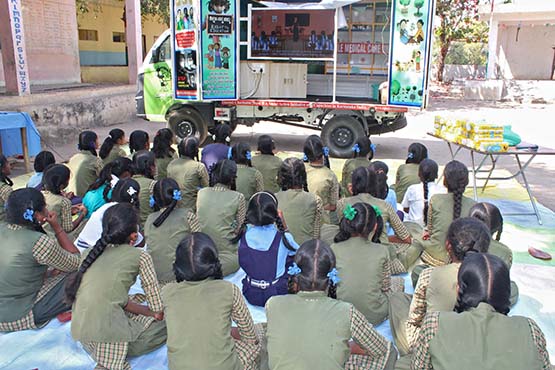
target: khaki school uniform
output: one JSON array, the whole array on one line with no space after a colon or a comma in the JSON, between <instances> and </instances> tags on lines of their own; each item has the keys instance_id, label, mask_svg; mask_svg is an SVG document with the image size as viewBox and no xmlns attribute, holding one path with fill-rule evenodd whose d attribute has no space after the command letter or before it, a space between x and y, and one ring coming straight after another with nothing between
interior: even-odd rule
<instances>
[{"instance_id":1,"label":"khaki school uniform","mask_svg":"<svg viewBox=\"0 0 555 370\"><path fill-rule=\"evenodd\" d=\"M103 164L104 166L112 162L116 159L122 157L124 158L128 156L128 154L125 149L121 145L115 144L114 145L112 149L108 154L107 157L103 159Z\"/></svg>"},{"instance_id":2,"label":"khaki school uniform","mask_svg":"<svg viewBox=\"0 0 555 370\"><path fill-rule=\"evenodd\" d=\"M154 211L150 206L150 197L153 193L154 186L157 182L155 180L148 178L142 175L135 175L131 177L138 183L140 187L139 196L139 213L140 223L143 227L146 221L147 217Z\"/></svg>"},{"instance_id":3,"label":"khaki school uniform","mask_svg":"<svg viewBox=\"0 0 555 370\"><path fill-rule=\"evenodd\" d=\"M157 158L155 159L156 165L156 173L155 180L159 180L164 179L168 177L167 170L168 166L173 160L178 158L178 154L174 151L171 156L167 156L163 158Z\"/></svg>"},{"instance_id":4,"label":"khaki school uniform","mask_svg":"<svg viewBox=\"0 0 555 370\"><path fill-rule=\"evenodd\" d=\"M4 222L5 220L5 215L6 211L5 209L5 205L9 196L12 192L12 187L4 183L0 183L0 222Z\"/></svg>"},{"instance_id":5,"label":"khaki school uniform","mask_svg":"<svg viewBox=\"0 0 555 370\"><path fill-rule=\"evenodd\" d=\"M67 165L71 172L71 174L68 189L69 192L73 192L78 197L83 197L93 183L97 178L104 165L102 160L88 151L82 151L72 156Z\"/></svg>"},{"instance_id":6,"label":"khaki school uniform","mask_svg":"<svg viewBox=\"0 0 555 370\"><path fill-rule=\"evenodd\" d=\"M144 230L147 249L152 258L157 277L160 284L164 284L175 280L175 275L173 271L173 263L175 260L175 253L178 245L184 237L191 233L201 231L196 214L188 209L182 208L174 208L163 223L159 227L155 227L153 223L165 209L150 214L146 220Z\"/></svg>"},{"instance_id":7,"label":"khaki school uniform","mask_svg":"<svg viewBox=\"0 0 555 370\"><path fill-rule=\"evenodd\" d=\"M264 184L263 175L256 168L250 167L246 165L238 164L237 166L237 170L236 187L237 191L243 194L248 205L250 199L256 192L264 191Z\"/></svg>"},{"instance_id":8,"label":"khaki school uniform","mask_svg":"<svg viewBox=\"0 0 555 370\"><path fill-rule=\"evenodd\" d=\"M289 231L293 236L294 240L300 245L306 241L313 239L319 239L322 222L323 206L322 201L317 195L303 191L302 189L289 189L291 190L281 191L275 194L278 201L278 207L282 212Z\"/></svg>"},{"instance_id":9,"label":"khaki school uniform","mask_svg":"<svg viewBox=\"0 0 555 370\"><path fill-rule=\"evenodd\" d=\"M364 316L352 304L327 297L327 293L322 291L307 292L302 291L295 294L273 297L266 303L267 321L267 332L266 332L269 363L270 370L290 370L309 369L328 370L351 369L390 369L395 360L396 354L389 342L373 329ZM351 355L348 342L351 338L366 351L367 355Z\"/></svg>"},{"instance_id":10,"label":"khaki school uniform","mask_svg":"<svg viewBox=\"0 0 555 370\"><path fill-rule=\"evenodd\" d=\"M18 225L1 223L0 228L0 234L2 238L0 245L0 305L0 331L16 331L35 328L45 325L49 319L34 316L40 313L35 309L44 302L50 299L63 299L63 286L66 273L45 279L48 266L64 272L73 272L79 267L80 259L79 254L71 254L60 247L55 240L44 234ZM47 314L43 312L40 316Z\"/></svg>"},{"instance_id":11,"label":"khaki school uniform","mask_svg":"<svg viewBox=\"0 0 555 370\"><path fill-rule=\"evenodd\" d=\"M274 193L278 192L280 188L277 181L279 169L280 169L282 162L281 158L273 155L265 154L260 154L252 157L252 163L253 167L257 169L262 174L264 183L263 189Z\"/></svg>"},{"instance_id":12,"label":"khaki school uniform","mask_svg":"<svg viewBox=\"0 0 555 370\"><path fill-rule=\"evenodd\" d=\"M418 174L419 164L410 163L408 164L402 164L398 169L396 173L395 192L398 200L402 201L407 190L410 185L417 184L421 182Z\"/></svg>"},{"instance_id":13,"label":"khaki school uniform","mask_svg":"<svg viewBox=\"0 0 555 370\"><path fill-rule=\"evenodd\" d=\"M165 309L165 318L168 330L168 364L170 370L224 370L258 369L257 362L260 349L260 343L255 331L254 324L241 292L238 287L226 281L220 280L207 279L200 281L186 281L178 283L171 283L163 287L162 293ZM232 339L230 332L232 319L236 323L242 340Z\"/></svg>"},{"instance_id":14,"label":"khaki school uniform","mask_svg":"<svg viewBox=\"0 0 555 370\"><path fill-rule=\"evenodd\" d=\"M132 297L128 296L129 289L135 282L138 275L141 279L141 284L146 296L135 297L138 302L146 300L150 309L155 312L163 311L163 307L158 284L151 257L147 253L128 245L108 245L103 252L84 274L74 303L71 327L72 337L81 343L97 363L97 368L120 369L131 369L126 356L137 356L151 351L164 344L167 338L165 321L157 321L152 317L127 313L124 308Z\"/></svg>"},{"instance_id":15,"label":"khaki school uniform","mask_svg":"<svg viewBox=\"0 0 555 370\"><path fill-rule=\"evenodd\" d=\"M174 179L179 185L182 195L182 199L179 203L180 207L196 210L197 193L202 188L209 187L209 176L205 166L200 162L198 162L190 158L185 157L172 160L167 167L167 177Z\"/></svg>"},{"instance_id":16,"label":"khaki school uniform","mask_svg":"<svg viewBox=\"0 0 555 370\"><path fill-rule=\"evenodd\" d=\"M198 191L197 206L197 215L202 231L210 236L216 245L218 250L224 276L235 272L239 269L238 256L238 244L231 241L236 235L239 229L243 224L246 216L246 204L244 196L239 192L230 190L227 186L221 184L217 184L213 187L205 188Z\"/></svg>"},{"instance_id":17,"label":"khaki school uniform","mask_svg":"<svg viewBox=\"0 0 555 370\"><path fill-rule=\"evenodd\" d=\"M460 314L453 312L433 312L428 314L423 323L419 339L412 360L411 369L426 370L432 369L439 370L443 369L458 370L478 369L491 370L497 369L512 370L535 369L547 370L551 369L544 334L534 321L528 318L519 316L508 316L495 312L494 308L486 303L481 303L476 307Z\"/></svg>"},{"instance_id":18,"label":"khaki school uniform","mask_svg":"<svg viewBox=\"0 0 555 370\"><path fill-rule=\"evenodd\" d=\"M43 194L49 211L54 212L57 216L58 221L64 232L68 233L72 232L73 228L73 217L71 213L71 209L72 205L69 199L61 195L52 193L48 191L43 190L42 193ZM45 231L54 236L54 231L51 226L48 224L43 227Z\"/></svg>"},{"instance_id":19,"label":"khaki school uniform","mask_svg":"<svg viewBox=\"0 0 555 370\"><path fill-rule=\"evenodd\" d=\"M336 206L339 198L339 183L335 174L330 169L323 165L318 165L306 164L308 190L322 199L323 207L330 206ZM322 223L331 223L331 214L332 212L324 210L322 219Z\"/></svg>"},{"instance_id":20,"label":"khaki school uniform","mask_svg":"<svg viewBox=\"0 0 555 370\"><path fill-rule=\"evenodd\" d=\"M348 190L348 184L350 184L352 180L352 174L357 168L362 167L366 168L370 166L371 161L365 157L356 157L358 158L353 158L346 160L342 170L341 188L341 192L344 197L348 197L351 195Z\"/></svg>"},{"instance_id":21,"label":"khaki school uniform","mask_svg":"<svg viewBox=\"0 0 555 370\"><path fill-rule=\"evenodd\" d=\"M331 247L335 254L338 273L341 279L337 288L337 298L353 304L357 310L364 314L367 320L375 326L387 318L388 312L388 296L391 292L391 271L388 247L359 237L352 237L345 241L332 244Z\"/></svg>"}]
</instances>

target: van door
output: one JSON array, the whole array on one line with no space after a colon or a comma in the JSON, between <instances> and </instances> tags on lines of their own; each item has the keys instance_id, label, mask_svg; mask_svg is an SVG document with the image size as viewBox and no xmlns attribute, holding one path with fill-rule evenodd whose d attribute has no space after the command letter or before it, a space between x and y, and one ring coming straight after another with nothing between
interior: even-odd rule
<instances>
[{"instance_id":1,"label":"van door","mask_svg":"<svg viewBox=\"0 0 555 370\"><path fill-rule=\"evenodd\" d=\"M163 42L156 48L152 49L152 53L149 64L145 62L143 66L144 80L144 100L146 116L148 120L155 121L164 122L166 113L174 101L173 96L171 69L171 50L170 37L168 34Z\"/></svg>"}]
</instances>

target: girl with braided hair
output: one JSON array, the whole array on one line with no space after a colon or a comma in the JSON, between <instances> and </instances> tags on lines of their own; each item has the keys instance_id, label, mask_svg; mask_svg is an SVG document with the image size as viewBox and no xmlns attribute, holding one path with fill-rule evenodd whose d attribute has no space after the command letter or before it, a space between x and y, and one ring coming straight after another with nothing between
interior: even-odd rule
<instances>
[{"instance_id":1,"label":"girl with braided hair","mask_svg":"<svg viewBox=\"0 0 555 370\"><path fill-rule=\"evenodd\" d=\"M196 214L193 210L185 208L179 208L178 204L181 200L182 195L179 186L176 181L170 178L166 178L156 182L151 199L151 204L156 211L149 215L145 224L145 235L147 248L152 258L159 283L164 284L174 280L174 276L171 266L175 256L175 249L178 243L187 235L191 233L200 231L200 226Z\"/></svg>"},{"instance_id":2,"label":"girl with braided hair","mask_svg":"<svg viewBox=\"0 0 555 370\"><path fill-rule=\"evenodd\" d=\"M287 228L283 219L282 214L278 207L278 201L274 194L269 192L258 192L252 196L249 202L246 219L241 231L233 241L239 242L238 253L240 267L245 271L246 275L242 282L243 294L250 304L263 307L268 299L273 296L287 294L287 276L286 271L298 247L291 234L287 232Z\"/></svg>"},{"instance_id":3,"label":"girl with braided hair","mask_svg":"<svg viewBox=\"0 0 555 370\"><path fill-rule=\"evenodd\" d=\"M99 151L99 156L103 161L104 165L110 163L116 159L122 157L127 157L127 153L124 147L128 142L124 131L118 128L110 130L108 137L104 141Z\"/></svg>"},{"instance_id":4,"label":"girl with braided hair","mask_svg":"<svg viewBox=\"0 0 555 370\"><path fill-rule=\"evenodd\" d=\"M419 165L424 159L428 158L428 152L426 146L420 143L412 143L409 147L406 161L397 170L396 174L395 191L398 199L403 199L407 188L411 185L420 183L418 172Z\"/></svg>"},{"instance_id":5,"label":"girl with braided hair","mask_svg":"<svg viewBox=\"0 0 555 370\"><path fill-rule=\"evenodd\" d=\"M509 270L506 264L494 255L486 254L473 254L464 259L458 272L457 294L455 312L429 312L423 321L420 334L411 363L411 369L435 369L444 368L447 363L451 369L469 369L476 368L489 370L500 369L551 369L544 333L532 319L520 316L508 316L510 288ZM487 335L476 335L476 333L487 333Z\"/></svg>"},{"instance_id":6,"label":"girl with braided hair","mask_svg":"<svg viewBox=\"0 0 555 370\"><path fill-rule=\"evenodd\" d=\"M140 211L140 225L143 226L149 214L153 211L150 207L150 197L152 194L154 186L156 182L154 179L156 172L156 161L154 153L146 150L137 151L133 156L133 162L134 174L132 178L137 181L140 187L139 199Z\"/></svg>"},{"instance_id":7,"label":"girl with braided hair","mask_svg":"<svg viewBox=\"0 0 555 370\"><path fill-rule=\"evenodd\" d=\"M336 287L342 283L341 278L336 269L336 258L332 250L325 242L318 240L309 240L301 245L294 259L294 264L287 270L290 277L290 295L272 297L266 304L268 355L270 369L275 370L317 369L322 370L343 369L393 369L397 355L393 346L375 330L362 313L350 303L336 299Z\"/></svg>"},{"instance_id":8,"label":"girl with braided hair","mask_svg":"<svg viewBox=\"0 0 555 370\"><path fill-rule=\"evenodd\" d=\"M195 137L187 137L178 144L178 148L179 158L172 160L167 167L167 176L178 182L182 195L182 199L177 206L196 211L196 206L197 194L200 188L209 187L209 176L206 168L199 160L199 140Z\"/></svg>"},{"instance_id":9,"label":"girl with braided hair","mask_svg":"<svg viewBox=\"0 0 555 370\"><path fill-rule=\"evenodd\" d=\"M311 135L305 141L303 150L305 158L308 187L310 191L322 199L324 211L322 221L323 224L327 224L332 223L332 219L337 223L337 216L335 213L339 196L339 183L335 174L330 168L329 159L329 149L323 146L323 143L320 137L316 135Z\"/></svg>"},{"instance_id":10,"label":"girl with braided hair","mask_svg":"<svg viewBox=\"0 0 555 370\"><path fill-rule=\"evenodd\" d=\"M306 168L303 162L297 158L288 158L283 161L278 173L278 181L281 191L275 194L284 217L288 222L289 230L296 242L300 244L308 240L320 238L321 226L321 219L323 210L323 206L321 198L314 194L308 192Z\"/></svg>"},{"instance_id":11,"label":"girl with braided hair","mask_svg":"<svg viewBox=\"0 0 555 370\"><path fill-rule=\"evenodd\" d=\"M231 158L237 165L237 177L236 181L237 191L241 193L245 196L245 199L250 199L256 192L264 191L264 181L262 173L252 166L252 154L250 150L250 146L246 143L237 143L231 147Z\"/></svg>"},{"instance_id":12,"label":"girl with braided hair","mask_svg":"<svg viewBox=\"0 0 555 370\"><path fill-rule=\"evenodd\" d=\"M339 228L339 232L335 237L334 242L331 246L337 260L337 268L342 280L337 289L337 298L353 304L359 311L363 313L368 321L374 325L378 325L386 319L388 314L388 297L392 291L404 291L404 280L400 277L391 278L391 265L390 252L387 246L380 244L379 237L383 223L380 210L368 204L359 202L346 207Z\"/></svg>"},{"instance_id":13,"label":"girl with braided hair","mask_svg":"<svg viewBox=\"0 0 555 370\"><path fill-rule=\"evenodd\" d=\"M0 154L0 222L3 222L5 219L5 205L7 200L9 196L12 192L13 181L9 177L11 174L11 166L9 162L6 157L2 154Z\"/></svg>"},{"instance_id":14,"label":"girl with braided hair","mask_svg":"<svg viewBox=\"0 0 555 370\"><path fill-rule=\"evenodd\" d=\"M97 368L114 369L131 369L126 357L145 354L163 345L166 340L166 327L163 318L163 306L152 260L149 254L133 246L138 237L138 217L136 208L129 204L117 204L107 210L103 216L101 237L85 256L79 270L68 278L65 289L67 303L73 303L71 329L72 338L79 341L97 364ZM145 295L131 297L127 295L139 275ZM140 305L146 299L147 305Z\"/></svg>"},{"instance_id":15,"label":"girl with braided hair","mask_svg":"<svg viewBox=\"0 0 555 370\"><path fill-rule=\"evenodd\" d=\"M274 193L278 192L280 188L277 179L279 169L283 161L273 153L276 151L275 141L273 139L270 135L261 135L258 139L258 154L252 157L252 165L262 174L264 183L263 189Z\"/></svg>"},{"instance_id":16,"label":"girl with braided hair","mask_svg":"<svg viewBox=\"0 0 555 370\"><path fill-rule=\"evenodd\" d=\"M55 213L48 211L44 197L41 192L33 188L14 190L7 199L6 222L0 223L0 234L2 238L0 245L0 322L0 332L7 332L38 328L44 326L53 318L71 308L64 300L64 280L68 277L65 273L77 270L80 260L79 251L74 246L58 222ZM46 234L42 226L45 222L49 224L53 231L53 237ZM55 270L62 273L54 274Z\"/></svg>"},{"instance_id":17,"label":"girl with braided hair","mask_svg":"<svg viewBox=\"0 0 555 370\"><path fill-rule=\"evenodd\" d=\"M236 191L235 181L237 174L237 164L231 160L225 159L218 162L211 173L211 187L201 189L198 193L197 202L197 214L202 231L212 238L218 249L219 257L222 264L222 269L224 277L239 270L237 242L232 242L240 231L246 217L246 202L243 194Z\"/></svg>"},{"instance_id":18,"label":"girl with braided hair","mask_svg":"<svg viewBox=\"0 0 555 370\"><path fill-rule=\"evenodd\" d=\"M348 190L348 186L351 180L352 172L359 167L369 167L374 156L375 146L368 137L365 136L358 139L354 146L352 148L352 158L346 160L342 170L341 188L341 192L344 197L349 196Z\"/></svg>"},{"instance_id":19,"label":"girl with braided hair","mask_svg":"<svg viewBox=\"0 0 555 370\"><path fill-rule=\"evenodd\" d=\"M165 285L161 291L165 307L165 318L168 329L168 366L172 370L225 369L240 369L251 370L258 369L258 357L260 350L260 343L255 331L254 324L241 292L237 286L224 280L216 246L209 236L203 233L195 232L185 237L177 247L173 267L176 282ZM230 327L233 320L238 327Z\"/></svg>"},{"instance_id":20,"label":"girl with braided hair","mask_svg":"<svg viewBox=\"0 0 555 370\"><path fill-rule=\"evenodd\" d=\"M150 143L149 134L142 130L135 130L130 134L129 141L129 147L131 155L137 152L144 150L150 150Z\"/></svg>"},{"instance_id":21,"label":"girl with braided hair","mask_svg":"<svg viewBox=\"0 0 555 370\"><path fill-rule=\"evenodd\" d=\"M448 253L445 246L447 231L452 221L462 217L468 217L471 207L476 203L473 199L463 196L464 192L469 181L469 176L467 168L463 163L453 160L445 165L444 176L444 186L447 188L448 194L436 194L430 198L428 210L427 225L425 229L421 240L417 239L423 250L421 258L425 265L432 266L438 266L448 264ZM417 268L415 277L423 268Z\"/></svg>"},{"instance_id":22,"label":"girl with braided hair","mask_svg":"<svg viewBox=\"0 0 555 370\"><path fill-rule=\"evenodd\" d=\"M174 143L175 139L173 132L167 128L162 129L158 130L153 140L153 145L151 150L154 154L156 159L156 166L157 172L155 178L157 180L167 178L167 168L170 162L178 157L176 151L171 147Z\"/></svg>"},{"instance_id":23,"label":"girl with braided hair","mask_svg":"<svg viewBox=\"0 0 555 370\"><path fill-rule=\"evenodd\" d=\"M103 160L97 156L97 149L99 146L97 133L90 131L84 131L80 133L78 146L79 152L70 158L68 165L72 175L69 182L68 191L78 197L83 197L88 190L90 186L94 183L104 166Z\"/></svg>"}]
</instances>

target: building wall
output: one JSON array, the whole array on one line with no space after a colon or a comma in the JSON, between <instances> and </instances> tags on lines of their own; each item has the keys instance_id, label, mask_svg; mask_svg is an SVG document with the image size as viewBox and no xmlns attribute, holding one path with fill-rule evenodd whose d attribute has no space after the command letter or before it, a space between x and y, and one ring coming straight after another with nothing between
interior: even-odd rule
<instances>
[{"instance_id":1,"label":"building wall","mask_svg":"<svg viewBox=\"0 0 555 370\"><path fill-rule=\"evenodd\" d=\"M501 24L499 30L498 53L497 51L499 70L503 78L509 79L528 80L532 79L543 80L547 80L551 79L551 72L554 55L555 37L555 27L537 24L533 27L530 25L523 25L518 34L518 41L516 41L517 33L517 25L505 25Z\"/></svg>"},{"instance_id":2,"label":"building wall","mask_svg":"<svg viewBox=\"0 0 555 370\"><path fill-rule=\"evenodd\" d=\"M30 78L32 84L59 84L80 82L80 70L77 37L77 29L75 0L22 0L24 29L25 34ZM4 77L1 57L0 60L0 85L4 85Z\"/></svg>"}]
</instances>

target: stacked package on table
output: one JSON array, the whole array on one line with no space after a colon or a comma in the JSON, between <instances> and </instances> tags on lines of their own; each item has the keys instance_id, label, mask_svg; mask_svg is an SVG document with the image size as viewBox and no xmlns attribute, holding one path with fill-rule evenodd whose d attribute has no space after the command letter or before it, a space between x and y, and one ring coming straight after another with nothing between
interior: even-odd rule
<instances>
[{"instance_id":1,"label":"stacked package on table","mask_svg":"<svg viewBox=\"0 0 555 370\"><path fill-rule=\"evenodd\" d=\"M459 119L455 120L438 116L436 116L434 122L434 133L438 136L455 143L467 146L480 151L497 152L503 152L507 151L509 146L507 142L504 142L503 137L504 130L503 126L490 124L483 122L474 122L464 119Z\"/></svg>"}]
</instances>

